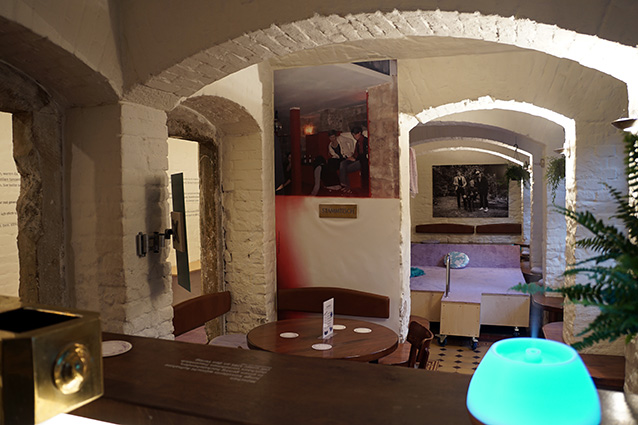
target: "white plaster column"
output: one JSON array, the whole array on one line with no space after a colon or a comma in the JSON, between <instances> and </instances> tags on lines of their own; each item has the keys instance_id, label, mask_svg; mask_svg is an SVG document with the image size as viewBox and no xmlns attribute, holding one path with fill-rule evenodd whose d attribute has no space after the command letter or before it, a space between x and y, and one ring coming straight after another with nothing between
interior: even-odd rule
<instances>
[{"instance_id":1,"label":"white plaster column","mask_svg":"<svg viewBox=\"0 0 638 425\"><path fill-rule=\"evenodd\" d=\"M566 186L567 190L566 207L580 212L589 211L599 220L614 224L610 218L615 212L617 206L602 183L606 183L622 192L626 192L627 185L624 173L624 155L622 137L610 124L608 120L593 122L577 123L576 132L576 143L567 150L566 173ZM598 308L567 303L564 309L564 320L563 337L566 343L570 344L581 338L577 336L599 313ZM566 222L567 229L566 252L566 264L570 265L591 257L596 253L580 248L574 248L575 241L591 236L589 231L575 224L571 219ZM623 341L617 340L614 344L598 343L583 352L617 355L624 355ZM564 280L566 285L590 282L586 275L580 274L568 277Z\"/></svg>"},{"instance_id":2,"label":"white plaster column","mask_svg":"<svg viewBox=\"0 0 638 425\"><path fill-rule=\"evenodd\" d=\"M69 280L74 290L76 307L100 312L103 330L151 337L172 338L172 300L170 268L167 258L170 243L159 253L148 253L145 258L136 256L135 235L139 232L147 233L162 232L168 227L167 177L168 159L166 116L164 112L138 105L124 103L105 106L69 110L66 123L67 165L70 221L69 226Z\"/></svg>"},{"instance_id":3,"label":"white plaster column","mask_svg":"<svg viewBox=\"0 0 638 425\"><path fill-rule=\"evenodd\" d=\"M399 324L401 337L404 338L407 334L411 309L410 277L411 257L411 241L412 237L411 232L412 227L411 216L410 175L410 159L409 155L410 141L410 130L418 124L418 120L414 117L406 114L399 113L399 151L400 155L399 162L399 173L400 185L399 189L400 197L400 242L401 286L401 292L399 312ZM399 104L401 100L400 98L401 94L399 91Z\"/></svg>"},{"instance_id":4,"label":"white plaster column","mask_svg":"<svg viewBox=\"0 0 638 425\"><path fill-rule=\"evenodd\" d=\"M562 275L565 270L565 245L566 223L565 216L556 211L554 207L549 205L545 212L545 220L547 224L544 229L545 235L545 254L543 258L543 280L546 286L557 288L563 285L564 279ZM554 204L559 207L565 207L565 183L563 180L556 189ZM547 188L548 194L547 193L548 204L553 201L551 191Z\"/></svg>"},{"instance_id":5,"label":"white plaster column","mask_svg":"<svg viewBox=\"0 0 638 425\"><path fill-rule=\"evenodd\" d=\"M530 180L529 186L522 184L522 219L523 229L522 238L524 243L531 244L532 222L532 185L533 180Z\"/></svg>"},{"instance_id":6,"label":"white plaster column","mask_svg":"<svg viewBox=\"0 0 638 425\"><path fill-rule=\"evenodd\" d=\"M540 270L542 273L543 267L543 251L545 238L543 232L545 228L545 223L546 197L543 196L546 185L544 174L545 168L540 166L538 155L533 155L532 171L533 169L530 203L530 237L529 241L530 247L530 268L535 271Z\"/></svg>"}]
</instances>

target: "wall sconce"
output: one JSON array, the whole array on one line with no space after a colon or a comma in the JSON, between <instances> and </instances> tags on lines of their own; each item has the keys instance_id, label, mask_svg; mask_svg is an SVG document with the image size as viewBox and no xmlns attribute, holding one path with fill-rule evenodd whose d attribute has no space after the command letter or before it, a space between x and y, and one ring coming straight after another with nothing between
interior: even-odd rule
<instances>
[{"instance_id":1,"label":"wall sconce","mask_svg":"<svg viewBox=\"0 0 638 425\"><path fill-rule=\"evenodd\" d=\"M314 133L315 129L313 125L312 124L308 124L303 126L303 134L306 135L311 135Z\"/></svg>"},{"instance_id":2,"label":"wall sconce","mask_svg":"<svg viewBox=\"0 0 638 425\"><path fill-rule=\"evenodd\" d=\"M636 133L638 130L635 126L637 119L635 118L621 118L612 122L613 126L619 129L627 132Z\"/></svg>"},{"instance_id":3,"label":"wall sconce","mask_svg":"<svg viewBox=\"0 0 638 425\"><path fill-rule=\"evenodd\" d=\"M600 400L592 379L578 353L570 346L554 341L535 338L512 338L499 341L492 345L472 376L467 395L467 406L473 423L486 424L501 424L510 423L520 425L554 423L565 425L580 424L599 424L601 420Z\"/></svg>"}]
</instances>

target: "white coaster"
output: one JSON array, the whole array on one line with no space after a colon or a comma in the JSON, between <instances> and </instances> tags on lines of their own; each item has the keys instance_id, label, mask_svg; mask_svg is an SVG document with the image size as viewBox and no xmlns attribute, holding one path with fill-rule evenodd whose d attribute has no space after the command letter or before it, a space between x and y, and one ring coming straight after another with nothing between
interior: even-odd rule
<instances>
[{"instance_id":1,"label":"white coaster","mask_svg":"<svg viewBox=\"0 0 638 425\"><path fill-rule=\"evenodd\" d=\"M345 325L337 324L333 326L333 329L336 330L342 330L346 329L346 326Z\"/></svg>"},{"instance_id":2,"label":"white coaster","mask_svg":"<svg viewBox=\"0 0 638 425\"><path fill-rule=\"evenodd\" d=\"M321 351L330 350L332 347L332 345L323 343L319 343L317 344L313 344L312 347L313 349Z\"/></svg>"},{"instance_id":3,"label":"white coaster","mask_svg":"<svg viewBox=\"0 0 638 425\"><path fill-rule=\"evenodd\" d=\"M298 333L292 332L284 332L279 335L280 337L289 339L293 338L297 338L299 335Z\"/></svg>"},{"instance_id":4,"label":"white coaster","mask_svg":"<svg viewBox=\"0 0 638 425\"><path fill-rule=\"evenodd\" d=\"M353 332L363 334L370 333L373 331L369 328L362 327L360 328L355 328Z\"/></svg>"},{"instance_id":5,"label":"white coaster","mask_svg":"<svg viewBox=\"0 0 638 425\"><path fill-rule=\"evenodd\" d=\"M130 342L121 340L111 340L102 342L102 357L109 357L119 355L124 353L128 351L132 348L132 344Z\"/></svg>"}]
</instances>

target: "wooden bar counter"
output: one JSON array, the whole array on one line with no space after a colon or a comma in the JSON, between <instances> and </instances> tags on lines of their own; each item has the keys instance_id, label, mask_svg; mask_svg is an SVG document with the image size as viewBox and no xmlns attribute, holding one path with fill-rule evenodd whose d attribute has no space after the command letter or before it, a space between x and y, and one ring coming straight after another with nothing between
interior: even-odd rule
<instances>
[{"instance_id":1,"label":"wooden bar counter","mask_svg":"<svg viewBox=\"0 0 638 425\"><path fill-rule=\"evenodd\" d=\"M124 340L132 343L132 349L126 353L103 359L105 392L101 398L77 410L73 414L120 424L261 424L265 425L302 424L396 425L405 424L471 424L464 401L471 376L339 360L308 358L251 350L238 349L104 333L104 340ZM601 395L602 401L622 393L608 392Z\"/></svg>"}]
</instances>

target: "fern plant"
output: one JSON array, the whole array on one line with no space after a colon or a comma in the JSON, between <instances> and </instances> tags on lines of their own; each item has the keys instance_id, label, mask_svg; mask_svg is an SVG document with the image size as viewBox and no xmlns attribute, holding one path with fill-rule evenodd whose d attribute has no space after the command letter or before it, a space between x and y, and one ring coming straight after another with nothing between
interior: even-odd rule
<instances>
[{"instance_id":1,"label":"fern plant","mask_svg":"<svg viewBox=\"0 0 638 425\"><path fill-rule=\"evenodd\" d=\"M552 194L552 202L555 202L556 191L561 181L565 179L565 156L561 155L562 156L548 158L547 162L547 166L546 175L548 185Z\"/></svg>"},{"instance_id":2,"label":"fern plant","mask_svg":"<svg viewBox=\"0 0 638 425\"><path fill-rule=\"evenodd\" d=\"M578 336L584 336L583 340L573 344L574 348L581 349L606 340L613 341L622 337L629 341L638 334L638 150L638 135L626 134L625 139L625 168L628 184L628 196L605 184L618 207L612 218L617 218L625 227L621 230L594 217L591 212L579 212L559 207L558 211L590 231L592 236L577 241L575 246L591 250L596 254L571 266L564 272L564 276L585 274L591 282L556 288L542 287L520 284L514 288L520 291L530 293L538 290L560 293L576 304L599 307L600 313Z\"/></svg>"},{"instance_id":3,"label":"fern plant","mask_svg":"<svg viewBox=\"0 0 638 425\"><path fill-rule=\"evenodd\" d=\"M526 162L523 166L516 164L511 164L507 166L505 173L505 177L507 181L511 180L516 181L520 184L524 184L525 186L529 186L530 174L528 170L528 165Z\"/></svg>"}]
</instances>

